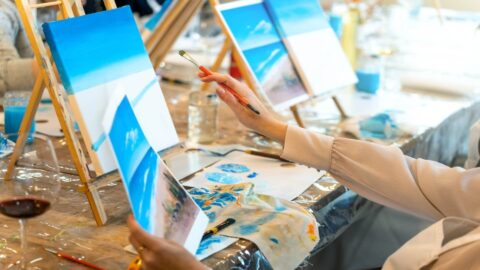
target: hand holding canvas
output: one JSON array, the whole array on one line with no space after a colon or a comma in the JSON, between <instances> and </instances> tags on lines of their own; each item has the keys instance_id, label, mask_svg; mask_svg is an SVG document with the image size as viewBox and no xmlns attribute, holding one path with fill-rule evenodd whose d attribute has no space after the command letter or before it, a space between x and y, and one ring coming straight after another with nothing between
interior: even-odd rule
<instances>
[{"instance_id":1,"label":"hand holding canvas","mask_svg":"<svg viewBox=\"0 0 480 270\"><path fill-rule=\"evenodd\" d=\"M196 258L180 245L174 242L151 235L142 229L134 219L133 216L129 216L127 223L130 231L130 235L129 239L131 243L137 251L142 259L142 270L178 270L182 269L201 270L207 269L203 264L196 260Z\"/></svg>"},{"instance_id":2,"label":"hand holding canvas","mask_svg":"<svg viewBox=\"0 0 480 270\"><path fill-rule=\"evenodd\" d=\"M252 90L247 87L247 86L228 75L216 73L207 76L203 72L199 72L198 75L203 82L216 82L219 84L225 84L247 99L249 103L255 107L260 112L259 116L240 104L236 98L230 93L221 87L217 87L217 93L222 100L226 103L235 114L241 123L247 127L252 129L260 133L265 136L283 143L284 141L287 128L286 124L278 120L270 113L256 96Z\"/></svg>"}]
</instances>

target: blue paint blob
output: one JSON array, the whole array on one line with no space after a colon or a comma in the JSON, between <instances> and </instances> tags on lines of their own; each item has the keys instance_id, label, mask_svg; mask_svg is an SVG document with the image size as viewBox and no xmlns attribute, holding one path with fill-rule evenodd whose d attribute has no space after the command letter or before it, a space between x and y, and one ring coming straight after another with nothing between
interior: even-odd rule
<instances>
[{"instance_id":1,"label":"blue paint blob","mask_svg":"<svg viewBox=\"0 0 480 270\"><path fill-rule=\"evenodd\" d=\"M204 188L194 188L189 191L189 193L192 195L201 195L208 194L210 191L208 189Z\"/></svg>"},{"instance_id":2,"label":"blue paint blob","mask_svg":"<svg viewBox=\"0 0 480 270\"><path fill-rule=\"evenodd\" d=\"M201 242L199 247L196 252L197 255L201 255L202 254L212 245L216 243L220 243L222 240L222 236L215 235L206 239Z\"/></svg>"},{"instance_id":3,"label":"blue paint blob","mask_svg":"<svg viewBox=\"0 0 480 270\"><path fill-rule=\"evenodd\" d=\"M250 225L242 225L238 227L238 230L241 235L249 235L258 232L258 225L252 224L248 224Z\"/></svg>"},{"instance_id":4,"label":"blue paint blob","mask_svg":"<svg viewBox=\"0 0 480 270\"><path fill-rule=\"evenodd\" d=\"M270 241L278 245L279 244L279 240L273 237L270 237Z\"/></svg>"},{"instance_id":5,"label":"blue paint blob","mask_svg":"<svg viewBox=\"0 0 480 270\"><path fill-rule=\"evenodd\" d=\"M250 178L254 178L259 174L257 172L253 172L246 177Z\"/></svg>"},{"instance_id":6,"label":"blue paint blob","mask_svg":"<svg viewBox=\"0 0 480 270\"><path fill-rule=\"evenodd\" d=\"M288 209L283 205L281 204L277 204L276 208L275 206L275 211L282 212Z\"/></svg>"},{"instance_id":7,"label":"blue paint blob","mask_svg":"<svg viewBox=\"0 0 480 270\"><path fill-rule=\"evenodd\" d=\"M249 168L243 165L239 164L223 164L217 167L217 168L225 172L232 173L242 173L249 172L250 170Z\"/></svg>"},{"instance_id":8,"label":"blue paint blob","mask_svg":"<svg viewBox=\"0 0 480 270\"><path fill-rule=\"evenodd\" d=\"M219 199L225 201L230 202L238 200L236 199L238 198L233 195L233 194L225 192L225 193L220 194Z\"/></svg>"},{"instance_id":9,"label":"blue paint blob","mask_svg":"<svg viewBox=\"0 0 480 270\"><path fill-rule=\"evenodd\" d=\"M211 172L207 173L205 175L206 179L212 182L224 184L235 184L240 182L242 180L238 177L230 174L225 173Z\"/></svg>"},{"instance_id":10,"label":"blue paint blob","mask_svg":"<svg viewBox=\"0 0 480 270\"><path fill-rule=\"evenodd\" d=\"M207 214L208 218L209 218L209 222L211 223L215 221L216 219L216 214L215 212L211 212Z\"/></svg>"}]
</instances>

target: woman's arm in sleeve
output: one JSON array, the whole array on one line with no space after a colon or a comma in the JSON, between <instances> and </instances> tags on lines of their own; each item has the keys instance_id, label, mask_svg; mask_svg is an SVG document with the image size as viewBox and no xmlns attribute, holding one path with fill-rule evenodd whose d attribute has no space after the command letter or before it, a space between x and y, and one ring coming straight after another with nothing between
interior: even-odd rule
<instances>
[{"instance_id":1,"label":"woman's arm in sleeve","mask_svg":"<svg viewBox=\"0 0 480 270\"><path fill-rule=\"evenodd\" d=\"M337 180L362 196L381 204L418 215L434 219L438 219L446 216L457 216L480 220L480 169L465 170L461 168L451 168L436 162L419 159L415 159L405 156L398 147L380 145L362 141L331 137L322 135L293 126L289 126L285 138L283 157L290 160L320 169L328 170Z\"/></svg>"}]
</instances>

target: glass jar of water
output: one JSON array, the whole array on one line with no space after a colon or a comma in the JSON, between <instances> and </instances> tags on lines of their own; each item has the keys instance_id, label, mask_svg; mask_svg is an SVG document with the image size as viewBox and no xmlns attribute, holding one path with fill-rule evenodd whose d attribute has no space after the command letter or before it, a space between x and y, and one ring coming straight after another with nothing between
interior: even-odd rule
<instances>
[{"instance_id":1,"label":"glass jar of water","mask_svg":"<svg viewBox=\"0 0 480 270\"><path fill-rule=\"evenodd\" d=\"M217 137L217 112L219 101L218 97L215 93L204 91L196 91L189 94L188 118L188 140L193 143L209 144L215 141Z\"/></svg>"}]
</instances>

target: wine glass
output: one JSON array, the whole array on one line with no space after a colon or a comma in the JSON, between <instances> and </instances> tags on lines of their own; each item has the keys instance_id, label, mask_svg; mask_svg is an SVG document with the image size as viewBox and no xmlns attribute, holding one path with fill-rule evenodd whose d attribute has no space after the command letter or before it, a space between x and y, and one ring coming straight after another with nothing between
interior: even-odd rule
<instances>
[{"instance_id":1,"label":"wine glass","mask_svg":"<svg viewBox=\"0 0 480 270\"><path fill-rule=\"evenodd\" d=\"M21 152L12 175L9 179L4 175L0 180L0 213L7 217L11 218L18 219L20 230L20 249L18 252L20 258L11 262L8 269L31 269L35 267L35 260L29 261L27 255L34 254L27 251L26 226L28 220L41 215L45 213L54 202L60 189L60 182L58 172L58 163L54 147L50 139L44 135L36 134L31 134L27 143ZM2 158L3 170L4 173L11 155L7 153L12 150L13 141L18 138L18 134L7 134L0 137L0 157Z\"/></svg>"}]
</instances>

